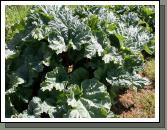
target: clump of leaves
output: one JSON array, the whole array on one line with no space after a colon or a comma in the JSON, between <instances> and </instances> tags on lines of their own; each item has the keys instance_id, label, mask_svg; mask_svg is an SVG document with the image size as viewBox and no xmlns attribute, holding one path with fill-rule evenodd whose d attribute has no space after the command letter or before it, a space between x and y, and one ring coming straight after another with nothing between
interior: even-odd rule
<instances>
[{"instance_id":1,"label":"clump of leaves","mask_svg":"<svg viewBox=\"0 0 167 130\"><path fill-rule=\"evenodd\" d=\"M113 103L114 94L116 89L127 88L133 86L140 88L151 83L146 77L141 77L138 73L143 67L144 63L144 59L141 52L153 36L137 25L132 26L127 24L124 29L116 23L126 22L112 12L112 8L100 6L75 6L72 10L66 6L33 6L27 17L24 28L20 33L15 35L13 39L6 46L6 75L5 75L8 80L6 83L6 93L7 101L6 110L10 110L10 113L6 113L6 117L14 117L41 118L45 117L56 118L64 117L73 118L105 118L112 117L112 113L110 109ZM135 27L136 30L135 35L128 33L128 39L126 34L128 28ZM140 36L136 34L136 32L139 32Z\"/></svg>"}]
</instances>

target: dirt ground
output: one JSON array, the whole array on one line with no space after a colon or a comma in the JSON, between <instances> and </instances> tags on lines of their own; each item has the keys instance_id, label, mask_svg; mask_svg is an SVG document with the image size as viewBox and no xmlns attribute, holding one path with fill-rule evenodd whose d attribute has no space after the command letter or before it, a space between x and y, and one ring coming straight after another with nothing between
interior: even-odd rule
<instances>
[{"instance_id":1,"label":"dirt ground","mask_svg":"<svg viewBox=\"0 0 167 130\"><path fill-rule=\"evenodd\" d=\"M123 92L121 92L115 100L115 104L113 105L111 109L117 116L117 117L124 118L154 118L155 114L155 92L154 85L149 85L151 86L146 86L142 89L138 90L128 89Z\"/></svg>"}]
</instances>

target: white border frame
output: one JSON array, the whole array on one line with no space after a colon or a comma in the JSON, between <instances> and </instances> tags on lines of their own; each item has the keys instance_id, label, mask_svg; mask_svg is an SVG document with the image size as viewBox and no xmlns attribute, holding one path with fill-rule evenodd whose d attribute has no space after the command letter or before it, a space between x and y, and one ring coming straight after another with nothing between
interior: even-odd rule
<instances>
[{"instance_id":1,"label":"white border frame","mask_svg":"<svg viewBox=\"0 0 167 130\"><path fill-rule=\"evenodd\" d=\"M159 1L1 1L1 122L50 122L159 122ZM26 118L5 118L5 69L5 5L92 5L92 3L95 5L155 5L155 49L156 47L155 54L155 61L156 65L155 72L155 118L89 118L79 118L81 119L75 118Z\"/></svg>"}]
</instances>

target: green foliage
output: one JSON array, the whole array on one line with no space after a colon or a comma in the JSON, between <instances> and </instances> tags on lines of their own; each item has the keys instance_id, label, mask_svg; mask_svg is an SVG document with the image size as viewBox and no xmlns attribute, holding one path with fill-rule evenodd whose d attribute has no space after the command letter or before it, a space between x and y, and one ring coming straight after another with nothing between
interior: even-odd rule
<instances>
[{"instance_id":1,"label":"green foliage","mask_svg":"<svg viewBox=\"0 0 167 130\"><path fill-rule=\"evenodd\" d=\"M31 6L26 5L28 6L14 5L7 5L5 8L5 14L6 12L5 19L5 32L6 30L5 37L5 42L7 43L12 39L15 34L24 29L24 21L26 20L25 17L27 16L28 12L31 7Z\"/></svg>"},{"instance_id":2,"label":"green foliage","mask_svg":"<svg viewBox=\"0 0 167 130\"><path fill-rule=\"evenodd\" d=\"M147 48L149 54L151 49L149 43L154 36L154 32L150 32L144 27L136 23L140 18L131 6L124 6L132 13L128 14L127 12L122 16L116 11L120 9L116 6L107 7L109 6L50 6L52 5L43 6L37 5L39 6L33 6L26 18L24 25L24 29L14 36L12 40L6 45L6 53L5 57L6 61L6 79L9 79L6 83L6 98L7 96L6 110L10 109L9 114L5 117L16 117L21 118L25 117L30 118L37 118L46 117L55 118L59 117L80 118L109 118L114 116L110 110L114 96L115 90L119 88L135 86L140 88L150 83L148 79L137 74L142 68L144 64L144 60L141 51ZM142 5L136 8L142 8ZM152 48L155 44L151 44Z\"/></svg>"}]
</instances>

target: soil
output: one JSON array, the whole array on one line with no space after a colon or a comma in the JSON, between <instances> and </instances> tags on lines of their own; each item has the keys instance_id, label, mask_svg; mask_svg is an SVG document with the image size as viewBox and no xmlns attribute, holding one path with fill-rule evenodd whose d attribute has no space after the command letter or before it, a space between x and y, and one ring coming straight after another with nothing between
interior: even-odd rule
<instances>
[{"instance_id":1,"label":"soil","mask_svg":"<svg viewBox=\"0 0 167 130\"><path fill-rule=\"evenodd\" d=\"M149 85L151 86L146 86L142 89L138 90L138 91L130 89L124 90L123 89L115 99L115 104L112 106L111 111L113 111L113 113L119 117L124 118L145 118L143 117L148 118L154 117L154 111L153 113L154 107L153 105L150 109L149 103L150 104L151 99L147 99L150 98L147 96L153 95L154 98L154 91L155 93L154 85ZM144 105L146 104L147 106Z\"/></svg>"}]
</instances>

